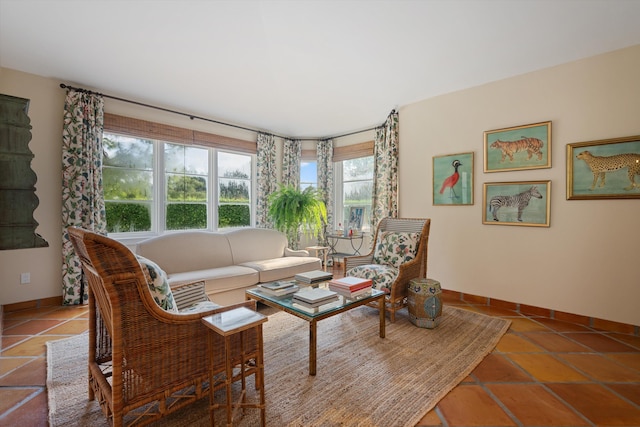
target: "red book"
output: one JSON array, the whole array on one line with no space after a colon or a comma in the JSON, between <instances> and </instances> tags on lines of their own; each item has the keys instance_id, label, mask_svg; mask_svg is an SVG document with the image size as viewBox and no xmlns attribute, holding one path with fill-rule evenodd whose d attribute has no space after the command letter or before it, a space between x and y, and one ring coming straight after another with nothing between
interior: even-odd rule
<instances>
[{"instance_id":1,"label":"red book","mask_svg":"<svg viewBox=\"0 0 640 427\"><path fill-rule=\"evenodd\" d=\"M330 287L332 285L338 288L346 289L353 292L370 287L374 284L371 279L366 279L350 276L346 276L346 277L334 279L329 282Z\"/></svg>"}]
</instances>

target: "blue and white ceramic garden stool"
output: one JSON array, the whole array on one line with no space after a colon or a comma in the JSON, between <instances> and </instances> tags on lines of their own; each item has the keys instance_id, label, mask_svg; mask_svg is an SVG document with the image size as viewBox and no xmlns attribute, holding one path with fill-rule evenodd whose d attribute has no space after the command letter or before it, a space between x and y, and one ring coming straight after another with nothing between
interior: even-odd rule
<instances>
[{"instance_id":1,"label":"blue and white ceramic garden stool","mask_svg":"<svg viewBox=\"0 0 640 427\"><path fill-rule=\"evenodd\" d=\"M438 281L427 278L415 279L411 280L408 286L408 309L410 320L413 324L419 327L433 329L439 324L442 313L441 285Z\"/></svg>"}]
</instances>

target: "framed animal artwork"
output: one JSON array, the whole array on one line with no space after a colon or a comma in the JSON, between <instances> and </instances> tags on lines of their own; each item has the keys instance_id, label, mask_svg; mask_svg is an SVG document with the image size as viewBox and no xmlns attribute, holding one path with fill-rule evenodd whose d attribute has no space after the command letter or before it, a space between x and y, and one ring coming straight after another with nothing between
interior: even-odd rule
<instances>
[{"instance_id":1,"label":"framed animal artwork","mask_svg":"<svg viewBox=\"0 0 640 427\"><path fill-rule=\"evenodd\" d=\"M538 123L494 130L484 132L484 172L498 172L518 170L551 168L551 121Z\"/></svg>"},{"instance_id":2,"label":"framed animal artwork","mask_svg":"<svg viewBox=\"0 0 640 427\"><path fill-rule=\"evenodd\" d=\"M474 152L469 152L439 156L434 156L432 169L433 177L433 205L474 205L474 182L473 178L474 164Z\"/></svg>"},{"instance_id":3,"label":"framed animal artwork","mask_svg":"<svg viewBox=\"0 0 640 427\"><path fill-rule=\"evenodd\" d=\"M551 181L521 181L519 182L506 182L484 183L483 194L483 224L546 227L550 227L550 213Z\"/></svg>"},{"instance_id":4,"label":"framed animal artwork","mask_svg":"<svg viewBox=\"0 0 640 427\"><path fill-rule=\"evenodd\" d=\"M634 136L569 144L567 144L567 200L580 199L615 199L640 198L640 135Z\"/></svg>"}]
</instances>

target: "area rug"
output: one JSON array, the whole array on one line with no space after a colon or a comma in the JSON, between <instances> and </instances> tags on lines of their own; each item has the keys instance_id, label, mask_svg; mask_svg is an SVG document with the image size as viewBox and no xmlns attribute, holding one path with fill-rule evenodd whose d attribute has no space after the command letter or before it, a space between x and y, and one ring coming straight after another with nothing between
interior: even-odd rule
<instances>
[{"instance_id":1,"label":"area rug","mask_svg":"<svg viewBox=\"0 0 640 427\"><path fill-rule=\"evenodd\" d=\"M272 314L264 325L266 414L268 426L413 426L453 388L469 374L494 347L510 325L510 321L445 305L440 325L433 329L419 328L410 323L406 311L397 312L395 323L387 323L385 339L380 338L378 333L379 317L376 310L364 306L318 322L317 376L308 376L308 323L283 312ZM96 402L87 400L87 333L70 338L47 343L47 381L50 423L51 427L75 425L108 426L107 422ZM161 426L206 426L210 423L207 408L208 399L202 399L155 424ZM246 410L238 426L259 426L258 410ZM215 423L224 425L224 410L217 410ZM251 381L247 388L255 394Z\"/></svg>"}]
</instances>

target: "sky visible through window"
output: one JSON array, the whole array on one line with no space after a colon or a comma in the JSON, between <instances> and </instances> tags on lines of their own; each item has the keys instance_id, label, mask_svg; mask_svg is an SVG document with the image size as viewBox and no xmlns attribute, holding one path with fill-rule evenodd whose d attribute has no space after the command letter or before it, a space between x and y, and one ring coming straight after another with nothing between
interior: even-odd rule
<instances>
[{"instance_id":1,"label":"sky visible through window","mask_svg":"<svg viewBox=\"0 0 640 427\"><path fill-rule=\"evenodd\" d=\"M300 174L301 190L309 186L317 187L317 162L306 162L302 161L300 167Z\"/></svg>"}]
</instances>

